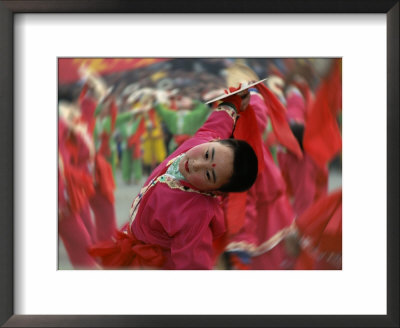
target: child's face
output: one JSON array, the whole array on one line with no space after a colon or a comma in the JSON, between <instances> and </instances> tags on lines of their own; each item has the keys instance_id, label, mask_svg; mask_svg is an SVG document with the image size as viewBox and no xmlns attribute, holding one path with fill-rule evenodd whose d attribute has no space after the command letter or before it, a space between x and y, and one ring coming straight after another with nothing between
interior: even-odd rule
<instances>
[{"instance_id":1,"label":"child's face","mask_svg":"<svg viewBox=\"0 0 400 328\"><path fill-rule=\"evenodd\" d=\"M210 142L198 145L189 150L181 160L179 164L179 170L188 182L200 190L205 191L210 191L218 189L229 181L233 173L233 158L234 154L231 148L218 142Z\"/></svg>"}]
</instances>

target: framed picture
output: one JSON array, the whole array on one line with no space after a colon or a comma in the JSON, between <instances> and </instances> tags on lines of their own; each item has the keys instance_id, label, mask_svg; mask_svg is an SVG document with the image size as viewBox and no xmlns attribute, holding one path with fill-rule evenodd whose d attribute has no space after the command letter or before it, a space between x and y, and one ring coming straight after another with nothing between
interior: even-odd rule
<instances>
[{"instance_id":1,"label":"framed picture","mask_svg":"<svg viewBox=\"0 0 400 328\"><path fill-rule=\"evenodd\" d=\"M0 276L0 323L5 326L163 326L294 326L398 326L398 123L398 23L399 5L397 1L355 1L338 4L334 1L304 3L299 1L206 3L195 4L189 10L182 1L144 3L101 1L86 3L63 1L17 1L0 1L1 43L1 106L3 114L0 142L4 153L0 160L2 218L0 222L1 269ZM250 274L239 272L174 272L84 271L57 271L57 242L54 233L57 200L55 196L57 156L53 152L56 142L57 57L127 56L138 57L160 56L183 57L339 57L343 58L344 122L344 248L349 252L343 263L343 270L332 275L319 272L256 271ZM372 122L378 130L371 140L369 127ZM361 165L346 167L346 160ZM89 41L81 35L90 35ZM32 141L39 142L34 148Z\"/></svg>"}]
</instances>

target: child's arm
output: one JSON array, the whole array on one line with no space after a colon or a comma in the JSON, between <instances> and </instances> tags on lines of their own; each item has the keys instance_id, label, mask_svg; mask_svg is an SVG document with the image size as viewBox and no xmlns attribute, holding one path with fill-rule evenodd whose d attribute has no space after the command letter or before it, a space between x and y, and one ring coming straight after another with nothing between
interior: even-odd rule
<instances>
[{"instance_id":1,"label":"child's arm","mask_svg":"<svg viewBox=\"0 0 400 328\"><path fill-rule=\"evenodd\" d=\"M223 104L213 111L205 123L200 128L194 136L207 139L226 139L232 136L237 117L236 110L230 106Z\"/></svg>"}]
</instances>

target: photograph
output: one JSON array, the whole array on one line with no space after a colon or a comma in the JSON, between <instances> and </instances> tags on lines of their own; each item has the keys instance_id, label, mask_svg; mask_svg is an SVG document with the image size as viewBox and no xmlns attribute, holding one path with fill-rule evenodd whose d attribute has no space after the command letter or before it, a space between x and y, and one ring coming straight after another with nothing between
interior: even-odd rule
<instances>
[{"instance_id":1,"label":"photograph","mask_svg":"<svg viewBox=\"0 0 400 328\"><path fill-rule=\"evenodd\" d=\"M342 270L342 159L341 155L342 97L342 58L58 58L58 270L86 269L199 270Z\"/></svg>"}]
</instances>

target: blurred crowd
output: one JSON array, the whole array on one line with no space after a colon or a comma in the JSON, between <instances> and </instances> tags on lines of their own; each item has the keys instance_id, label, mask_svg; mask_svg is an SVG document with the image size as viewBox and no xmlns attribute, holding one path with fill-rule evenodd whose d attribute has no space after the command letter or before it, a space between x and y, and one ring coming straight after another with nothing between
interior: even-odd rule
<instances>
[{"instance_id":1,"label":"blurred crowd","mask_svg":"<svg viewBox=\"0 0 400 328\"><path fill-rule=\"evenodd\" d=\"M120 170L125 184L141 185L156 167L200 128L216 107L216 102L206 103L221 94L229 87L229 69L237 65L249 68L254 75L253 81L268 78L263 82L277 102L266 107L260 134L265 152L265 175L247 195L254 201L239 228L229 230L222 246L214 245L220 254L213 268L226 269L341 269L341 190L328 193L329 168L341 169L341 61L336 59L296 58L181 58L162 60L144 67L103 74L86 65L79 67L79 80L72 83L58 85L58 163L59 235L65 247L72 265L76 268L100 268L99 262L86 251L95 243L110 241L118 228L115 213L115 173ZM301 158L287 149L277 133L279 121L276 117L283 118L290 128L302 151ZM271 114L271 108L282 109L282 115ZM260 95L254 90L255 103ZM289 255L281 256L282 251Z\"/></svg>"}]
</instances>

